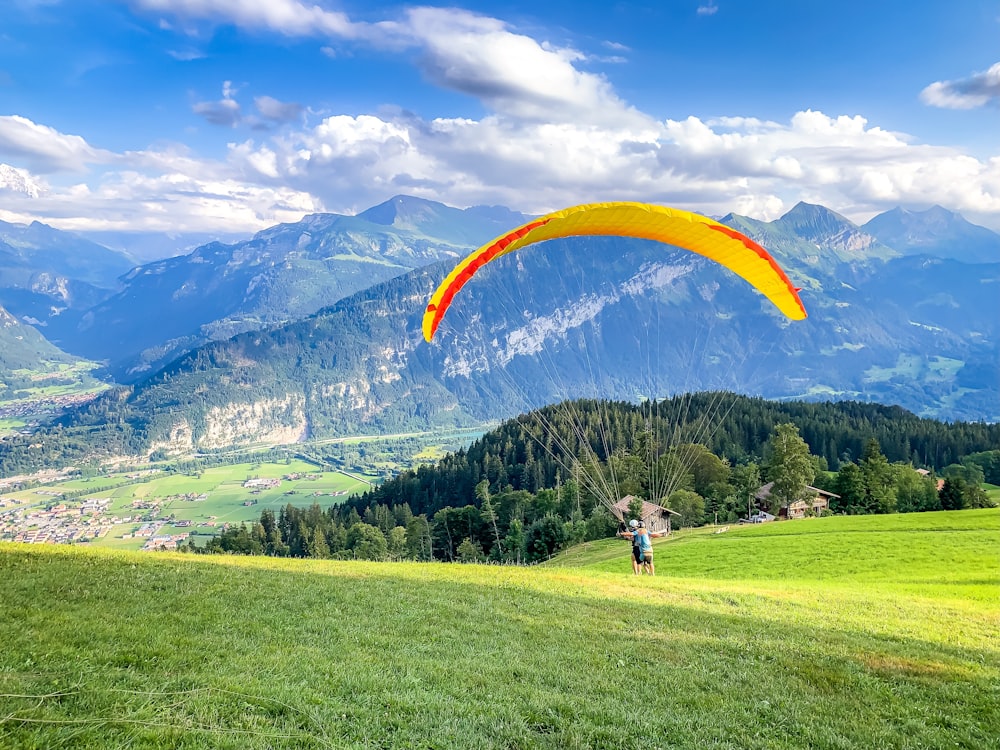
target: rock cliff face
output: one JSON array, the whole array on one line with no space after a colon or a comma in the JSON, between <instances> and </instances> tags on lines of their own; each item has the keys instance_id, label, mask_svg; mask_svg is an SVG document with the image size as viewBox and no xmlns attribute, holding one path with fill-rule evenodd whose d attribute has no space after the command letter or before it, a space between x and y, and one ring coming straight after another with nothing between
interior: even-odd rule
<instances>
[{"instance_id":1,"label":"rock cliff face","mask_svg":"<svg viewBox=\"0 0 1000 750\"><path fill-rule=\"evenodd\" d=\"M223 407L212 407L205 415L205 430L197 439L197 448L211 449L256 443L271 444L288 444L298 442L308 437L309 430L304 408L304 397L298 394L290 394L282 399L265 399L246 404L233 403Z\"/></svg>"},{"instance_id":2,"label":"rock cliff face","mask_svg":"<svg viewBox=\"0 0 1000 750\"><path fill-rule=\"evenodd\" d=\"M251 402L233 403L209 408L200 421L204 426L198 429L185 417L178 418L167 428L161 431L162 437L151 442L148 453L162 451L169 455L182 455L201 450L223 449L254 444L292 444L309 438L309 428L304 408L305 400L301 394L290 394L284 398L263 399Z\"/></svg>"},{"instance_id":3,"label":"rock cliff face","mask_svg":"<svg viewBox=\"0 0 1000 750\"><path fill-rule=\"evenodd\" d=\"M195 447L192 428L187 419L182 417L161 433L159 439L152 440L149 446L147 455L161 451L169 455L186 455L192 453Z\"/></svg>"}]
</instances>

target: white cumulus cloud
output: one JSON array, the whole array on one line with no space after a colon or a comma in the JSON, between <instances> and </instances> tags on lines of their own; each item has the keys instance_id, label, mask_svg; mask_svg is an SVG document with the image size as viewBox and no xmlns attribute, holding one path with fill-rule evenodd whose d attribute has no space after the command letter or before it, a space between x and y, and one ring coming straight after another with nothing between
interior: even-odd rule
<instances>
[{"instance_id":1,"label":"white cumulus cloud","mask_svg":"<svg viewBox=\"0 0 1000 750\"><path fill-rule=\"evenodd\" d=\"M38 124L24 117L16 115L0 116L0 156L12 157L29 165L35 171L42 173L61 171L83 172L89 164L104 162L111 158L111 153L93 147L81 136L61 133L50 127Z\"/></svg>"},{"instance_id":2,"label":"white cumulus cloud","mask_svg":"<svg viewBox=\"0 0 1000 750\"><path fill-rule=\"evenodd\" d=\"M1000 103L1000 61L985 71L977 73L967 78L954 81L941 81L932 83L921 92L920 98L924 103L937 107L955 109L972 109L981 107L991 103Z\"/></svg>"},{"instance_id":3,"label":"white cumulus cloud","mask_svg":"<svg viewBox=\"0 0 1000 750\"><path fill-rule=\"evenodd\" d=\"M400 19L371 23L353 22L346 14L291 0L134 0L134 5L144 10L165 13L187 20L202 20L299 37L322 37L363 42L382 49L419 49L418 63L429 79L444 87L476 97L493 110L539 119L635 119L643 116L625 104L602 75L580 70L574 65L587 56L571 48L554 45L517 32L501 20L460 9L424 7L409 8ZM238 120L237 108L229 96L220 101L198 103L198 112L216 124L229 125ZM322 50L333 57L335 50L327 44Z\"/></svg>"},{"instance_id":4,"label":"white cumulus cloud","mask_svg":"<svg viewBox=\"0 0 1000 750\"><path fill-rule=\"evenodd\" d=\"M603 76L579 70L574 64L585 58L582 53L573 49L554 46L513 31L502 21L461 10L423 7L410 10L404 28L425 53L420 63L428 76L442 86L474 96L495 111L525 118L566 121L581 118L589 120L638 119L643 116L623 103Z\"/></svg>"}]
</instances>

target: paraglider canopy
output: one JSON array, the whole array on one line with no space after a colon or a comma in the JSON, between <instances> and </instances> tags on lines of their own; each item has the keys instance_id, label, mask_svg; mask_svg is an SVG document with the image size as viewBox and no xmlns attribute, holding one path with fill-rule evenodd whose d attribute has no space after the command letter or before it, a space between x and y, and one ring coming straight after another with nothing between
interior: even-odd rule
<instances>
[{"instance_id":1,"label":"paraglider canopy","mask_svg":"<svg viewBox=\"0 0 1000 750\"><path fill-rule=\"evenodd\" d=\"M588 235L608 235L650 239L698 253L719 263L743 278L767 297L784 315L793 320L803 320L807 315L796 288L767 251L747 236L707 217L686 211L652 204L629 202L608 202L579 205L548 214L525 224L491 241L464 258L434 292L426 308L422 326L425 339L431 341L455 295L482 267L496 258L535 243L564 237Z\"/></svg>"}]
</instances>

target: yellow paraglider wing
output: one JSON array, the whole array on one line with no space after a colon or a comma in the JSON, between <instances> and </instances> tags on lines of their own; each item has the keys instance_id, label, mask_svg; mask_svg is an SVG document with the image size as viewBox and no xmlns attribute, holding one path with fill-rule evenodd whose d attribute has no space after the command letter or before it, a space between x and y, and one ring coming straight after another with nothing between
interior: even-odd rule
<instances>
[{"instance_id":1,"label":"yellow paraglider wing","mask_svg":"<svg viewBox=\"0 0 1000 750\"><path fill-rule=\"evenodd\" d=\"M427 306L423 320L423 332L426 340L431 341L444 315L458 291L485 265L496 258L534 243L552 239L585 235L604 235L633 237L655 240L700 254L730 269L760 291L784 314L792 320L802 320L807 316L796 288L766 250L748 237L705 216L673 208L634 202L610 202L576 206L545 215L495 239L472 253L460 262L434 292Z\"/></svg>"}]
</instances>

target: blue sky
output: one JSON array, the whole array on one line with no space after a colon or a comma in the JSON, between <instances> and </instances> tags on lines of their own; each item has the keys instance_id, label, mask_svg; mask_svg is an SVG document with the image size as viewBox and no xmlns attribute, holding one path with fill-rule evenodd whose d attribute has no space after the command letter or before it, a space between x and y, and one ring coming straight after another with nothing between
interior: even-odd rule
<instances>
[{"instance_id":1,"label":"blue sky","mask_svg":"<svg viewBox=\"0 0 1000 750\"><path fill-rule=\"evenodd\" d=\"M349 0L8 0L0 25L0 220L39 221L70 230L250 232L315 211L355 212L402 192L457 205L503 204L532 214L595 200L645 200L721 215L730 211L774 220L800 200L822 203L860 222L897 205L920 209L937 203L1000 230L1000 2L697 0L470 2L452 5L407 5Z\"/></svg>"}]
</instances>

